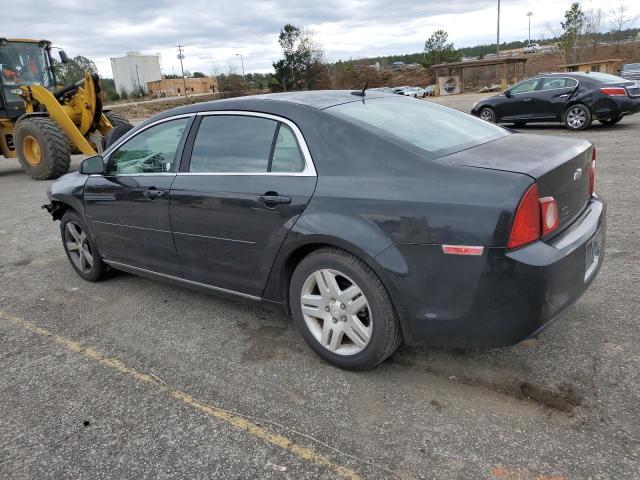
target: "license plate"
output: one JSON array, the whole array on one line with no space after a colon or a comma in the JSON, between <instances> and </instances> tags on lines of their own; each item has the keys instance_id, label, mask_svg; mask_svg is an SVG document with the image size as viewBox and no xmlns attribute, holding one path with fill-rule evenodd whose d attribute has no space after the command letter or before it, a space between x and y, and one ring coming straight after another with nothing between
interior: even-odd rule
<instances>
[{"instance_id":1,"label":"license plate","mask_svg":"<svg viewBox=\"0 0 640 480\"><path fill-rule=\"evenodd\" d=\"M585 267L585 281L589 280L595 271L598 264L601 256L602 238L602 231L598 231L594 237L588 242L586 246Z\"/></svg>"}]
</instances>

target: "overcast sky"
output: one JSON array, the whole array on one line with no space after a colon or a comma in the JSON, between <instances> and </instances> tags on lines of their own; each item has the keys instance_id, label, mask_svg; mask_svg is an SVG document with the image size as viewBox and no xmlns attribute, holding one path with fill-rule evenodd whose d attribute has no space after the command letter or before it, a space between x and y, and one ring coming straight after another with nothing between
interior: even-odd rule
<instances>
[{"instance_id":1,"label":"overcast sky","mask_svg":"<svg viewBox=\"0 0 640 480\"><path fill-rule=\"evenodd\" d=\"M335 0L313 1L271 0L261 1L193 0L182 2L178 0L81 0L22 0L18 3L0 0L2 35L9 37L47 38L73 56L81 55L91 58L97 65L102 76L112 77L109 57L122 56L127 50L161 54L161 68L165 73L180 72L174 45L185 45L185 70L206 72L226 71L231 64L240 71L239 53L244 56L245 71L272 71L271 63L281 57L276 35L286 22L309 29L318 44L324 48L329 61L344 59L422 51L425 39L435 30L442 28L449 32L449 39L458 47L495 42L497 0ZM553 37L552 29L559 30L561 19L571 0L502 0L501 41L526 39L528 26L527 11L533 11L531 33L533 38ZM617 0L584 0L582 9L599 8L608 11L617 4ZM640 0L625 0L632 15L640 15Z\"/></svg>"}]
</instances>

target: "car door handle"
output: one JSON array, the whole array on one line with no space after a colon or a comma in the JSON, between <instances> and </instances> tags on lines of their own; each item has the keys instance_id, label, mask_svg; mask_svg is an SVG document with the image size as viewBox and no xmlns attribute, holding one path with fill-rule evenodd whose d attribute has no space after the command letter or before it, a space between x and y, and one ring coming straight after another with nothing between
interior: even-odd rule
<instances>
[{"instance_id":1,"label":"car door handle","mask_svg":"<svg viewBox=\"0 0 640 480\"><path fill-rule=\"evenodd\" d=\"M165 191L156 189L157 188L149 188L143 192L143 196L152 200L159 197L163 196L165 193Z\"/></svg>"},{"instance_id":2,"label":"car door handle","mask_svg":"<svg viewBox=\"0 0 640 480\"><path fill-rule=\"evenodd\" d=\"M560 97L558 98L564 98L569 96L569 94L563 94L558 96Z\"/></svg>"},{"instance_id":3,"label":"car door handle","mask_svg":"<svg viewBox=\"0 0 640 480\"><path fill-rule=\"evenodd\" d=\"M524 102L530 102L533 100L530 98L526 98L525 97Z\"/></svg>"},{"instance_id":4,"label":"car door handle","mask_svg":"<svg viewBox=\"0 0 640 480\"><path fill-rule=\"evenodd\" d=\"M276 194L267 193L267 194L258 197L258 201L264 204L268 207L274 207L278 205L291 204L291 197L278 195Z\"/></svg>"}]
</instances>

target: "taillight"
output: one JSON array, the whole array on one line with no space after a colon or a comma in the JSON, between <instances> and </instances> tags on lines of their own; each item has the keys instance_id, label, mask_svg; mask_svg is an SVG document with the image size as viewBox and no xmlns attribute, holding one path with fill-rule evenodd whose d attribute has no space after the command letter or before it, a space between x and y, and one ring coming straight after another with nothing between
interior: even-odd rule
<instances>
[{"instance_id":1,"label":"taillight","mask_svg":"<svg viewBox=\"0 0 640 480\"><path fill-rule=\"evenodd\" d=\"M593 149L592 155L592 159L590 163L589 174L589 186L590 196L593 196L595 188L596 166L596 155L597 157L595 146Z\"/></svg>"},{"instance_id":2,"label":"taillight","mask_svg":"<svg viewBox=\"0 0 640 480\"><path fill-rule=\"evenodd\" d=\"M603 94L611 96L627 96L627 92L625 88L621 87L604 87L606 88L601 88L600 90Z\"/></svg>"},{"instance_id":3,"label":"taillight","mask_svg":"<svg viewBox=\"0 0 640 480\"><path fill-rule=\"evenodd\" d=\"M539 239L541 223L540 218L540 207L538 199L538 185L534 183L526 192L522 198L516 212L507 246L511 249L530 243Z\"/></svg>"},{"instance_id":4,"label":"taillight","mask_svg":"<svg viewBox=\"0 0 640 480\"><path fill-rule=\"evenodd\" d=\"M546 236L555 230L559 225L558 206L556 200L552 197L545 197L540 199L539 200L541 213L542 227L542 236Z\"/></svg>"},{"instance_id":5,"label":"taillight","mask_svg":"<svg viewBox=\"0 0 640 480\"><path fill-rule=\"evenodd\" d=\"M533 242L555 231L560 226L559 211L557 201L551 196L539 198L538 191L538 187L535 182L526 192L522 198L516 212L507 246L510 249L519 247Z\"/></svg>"}]
</instances>

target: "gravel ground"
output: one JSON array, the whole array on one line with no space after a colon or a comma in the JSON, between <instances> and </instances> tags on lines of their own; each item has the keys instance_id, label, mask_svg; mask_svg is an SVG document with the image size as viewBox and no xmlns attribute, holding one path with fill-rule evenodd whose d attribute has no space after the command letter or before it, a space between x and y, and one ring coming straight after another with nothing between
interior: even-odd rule
<instances>
[{"instance_id":1,"label":"gravel ground","mask_svg":"<svg viewBox=\"0 0 640 480\"><path fill-rule=\"evenodd\" d=\"M0 202L3 211L0 235L0 478L283 478L358 478L603 479L640 478L640 348L639 344L640 222L639 218L640 118L639 114L609 128L597 124L587 132L571 133L556 125L523 127L525 133L569 135L593 140L599 152L597 189L609 202L607 259L590 290L532 345L497 349L403 348L372 372L352 373L332 368L314 355L286 317L243 302L210 296L125 274L94 285L83 281L69 267L60 243L58 227L41 208L48 182L31 181L13 160L0 160ZM468 95L436 100L467 111L478 96Z\"/></svg>"}]
</instances>

